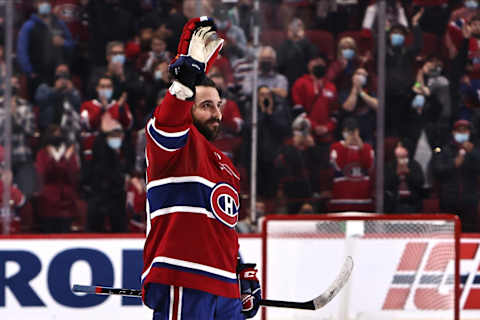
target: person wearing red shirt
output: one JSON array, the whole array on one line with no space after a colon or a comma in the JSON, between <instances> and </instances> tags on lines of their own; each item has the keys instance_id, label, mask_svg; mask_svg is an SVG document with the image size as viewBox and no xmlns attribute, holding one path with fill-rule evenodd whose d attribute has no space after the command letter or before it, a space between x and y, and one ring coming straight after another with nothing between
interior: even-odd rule
<instances>
[{"instance_id":1,"label":"person wearing red shirt","mask_svg":"<svg viewBox=\"0 0 480 320\"><path fill-rule=\"evenodd\" d=\"M113 89L113 82L111 78L107 76L103 76L98 79L96 91L97 91L97 99L90 100L83 103L80 110L81 117L85 128L82 132L82 142L83 156L87 161L91 159L92 147L94 143L95 139L99 132L101 121L104 115L108 113L112 118L118 121L122 124L123 129L130 129L133 124L133 118L129 106L126 101L126 94L122 95L118 101L112 99Z\"/></svg>"},{"instance_id":2,"label":"person wearing red shirt","mask_svg":"<svg viewBox=\"0 0 480 320\"><path fill-rule=\"evenodd\" d=\"M326 79L325 75L327 67L327 60L323 55L318 55L309 60L308 67L309 73L304 75L296 80L292 88L292 98L294 105L294 114L298 115L304 112L311 123L312 129L317 139L322 142L331 142L333 137L332 134L336 126L336 121L333 115L338 108L337 90L334 84Z\"/></svg>"},{"instance_id":3,"label":"person wearing red shirt","mask_svg":"<svg viewBox=\"0 0 480 320\"><path fill-rule=\"evenodd\" d=\"M68 144L60 127L56 125L50 125L45 134L46 144L37 154L36 161L36 167L40 184L40 188L37 205L39 214L41 219L41 231L47 233L64 233L71 232L72 222L76 215L77 202L79 198L77 191L77 187L80 175L80 160L74 144Z\"/></svg>"},{"instance_id":4,"label":"person wearing red shirt","mask_svg":"<svg viewBox=\"0 0 480 320\"><path fill-rule=\"evenodd\" d=\"M368 143L364 143L360 137L358 124L355 119L350 118L345 120L342 133L344 139L337 142L332 145L330 151L330 161L334 171L332 189L332 197L328 204L328 211L332 212L347 211L373 211L372 187L373 185L370 175L374 162L374 153L373 149Z\"/></svg>"}]
</instances>

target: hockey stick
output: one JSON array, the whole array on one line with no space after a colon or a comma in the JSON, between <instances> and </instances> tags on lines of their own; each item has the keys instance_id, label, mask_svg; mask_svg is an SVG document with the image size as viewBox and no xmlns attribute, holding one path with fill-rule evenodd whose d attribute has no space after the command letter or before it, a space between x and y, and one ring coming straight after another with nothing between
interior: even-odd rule
<instances>
[{"instance_id":1,"label":"hockey stick","mask_svg":"<svg viewBox=\"0 0 480 320\"><path fill-rule=\"evenodd\" d=\"M353 269L353 259L349 256L347 256L339 274L327 290L312 300L304 302L298 302L264 299L260 300L260 305L264 306L311 310L316 310L326 305L334 298L347 282ZM141 290L133 289L112 288L108 287L79 285L75 284L72 289L73 292L78 292L91 294L110 295L118 295L134 297L141 297L142 293Z\"/></svg>"}]
</instances>

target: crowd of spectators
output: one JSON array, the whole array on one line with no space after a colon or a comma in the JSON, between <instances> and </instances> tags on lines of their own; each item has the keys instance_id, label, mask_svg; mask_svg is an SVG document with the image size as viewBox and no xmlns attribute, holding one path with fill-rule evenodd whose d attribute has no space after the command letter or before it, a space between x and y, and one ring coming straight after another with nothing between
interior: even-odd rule
<instances>
[{"instance_id":1,"label":"crowd of spectators","mask_svg":"<svg viewBox=\"0 0 480 320\"><path fill-rule=\"evenodd\" d=\"M480 147L480 9L478 0L386 0L385 158L376 160L377 66L377 3L373 0L276 0L260 1L260 47L253 47L253 0L135 0L16 0L15 5L14 74L10 80L5 77L4 41L0 38L0 130L4 129L6 114L3 95L6 80L11 82L14 97L11 105L12 127L12 171L0 169L3 185L11 187L12 232L141 232L145 231L144 127L171 82L168 67L184 23L196 15L199 3L204 14L214 18L225 45L208 75L222 91L223 126L215 145L232 159L242 174L241 232L255 230L248 213L253 91L257 92L258 122L258 192L257 217L267 213L319 213L343 211L375 211L375 162L385 160L384 213L446 212L459 214L466 232L480 232L479 205ZM259 60L258 86L254 87L253 62L256 54ZM0 35L5 31L5 18L0 20Z\"/></svg>"}]
</instances>

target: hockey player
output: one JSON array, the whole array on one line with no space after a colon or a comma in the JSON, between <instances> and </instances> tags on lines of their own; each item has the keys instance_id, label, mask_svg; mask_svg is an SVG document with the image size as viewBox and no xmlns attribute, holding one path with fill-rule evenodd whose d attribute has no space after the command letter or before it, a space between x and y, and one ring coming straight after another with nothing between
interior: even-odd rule
<instances>
[{"instance_id":1,"label":"hockey player","mask_svg":"<svg viewBox=\"0 0 480 320\"><path fill-rule=\"evenodd\" d=\"M253 317L257 312L261 295L254 265L237 264L238 248L238 238L234 228L238 220L240 176L230 160L211 144L218 132L222 115L220 110L221 100L214 83L204 76L222 46L224 39L217 38L213 21L206 17L191 19L185 26L179 43L177 55L169 66L169 70L175 80L146 127L147 195L147 225L142 278L142 290L144 303L154 311L153 319L212 320L233 320Z\"/></svg>"}]
</instances>

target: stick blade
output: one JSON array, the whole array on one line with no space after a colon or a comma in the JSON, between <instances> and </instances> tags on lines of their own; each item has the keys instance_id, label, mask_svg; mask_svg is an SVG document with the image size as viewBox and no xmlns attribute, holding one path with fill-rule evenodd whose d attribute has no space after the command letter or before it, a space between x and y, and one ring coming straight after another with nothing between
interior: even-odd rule
<instances>
[{"instance_id":1,"label":"stick blade","mask_svg":"<svg viewBox=\"0 0 480 320\"><path fill-rule=\"evenodd\" d=\"M315 310L321 308L331 301L340 291L348 281L351 275L354 265L353 260L351 256L347 256L344 261L344 263L337 277L327 290L319 296L314 299L313 303L315 307Z\"/></svg>"}]
</instances>

